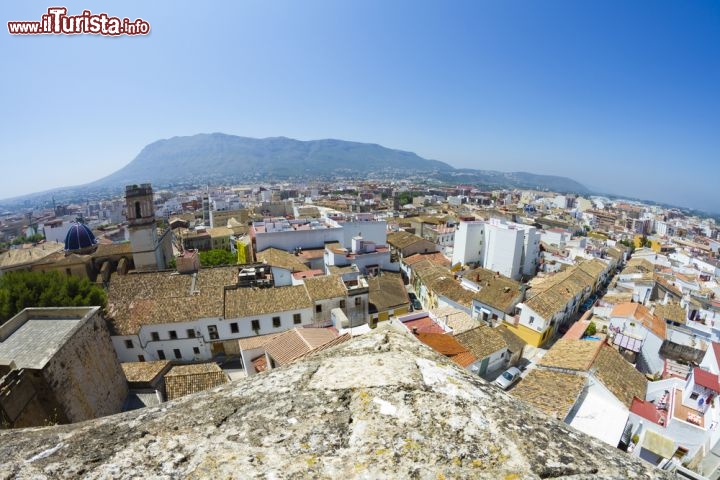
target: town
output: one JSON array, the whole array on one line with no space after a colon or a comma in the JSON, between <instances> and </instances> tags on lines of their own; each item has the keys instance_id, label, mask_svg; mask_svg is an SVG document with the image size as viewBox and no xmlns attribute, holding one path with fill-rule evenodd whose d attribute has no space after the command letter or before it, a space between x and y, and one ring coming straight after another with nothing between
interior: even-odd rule
<instances>
[{"instance_id":1,"label":"town","mask_svg":"<svg viewBox=\"0 0 720 480\"><path fill-rule=\"evenodd\" d=\"M426 184L406 179L348 180L330 182L278 182L189 189L156 187L148 183L127 185L122 196L7 211L0 218L0 303L8 306L0 319L0 429L73 423L163 403L229 383L238 383L307 359L381 328L398 332L513 397L523 407L538 410L629 455L687 478L716 478L720 473L720 323L720 226L712 219L690 215L682 210L627 200L542 190L490 189L469 185ZM30 293L39 281L72 282L72 302L48 306Z\"/></svg>"}]
</instances>

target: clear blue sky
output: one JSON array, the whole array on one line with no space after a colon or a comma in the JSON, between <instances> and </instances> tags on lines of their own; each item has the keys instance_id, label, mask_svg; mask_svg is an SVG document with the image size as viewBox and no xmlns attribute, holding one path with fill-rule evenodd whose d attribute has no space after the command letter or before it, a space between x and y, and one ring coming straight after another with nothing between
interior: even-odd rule
<instances>
[{"instance_id":1,"label":"clear blue sky","mask_svg":"<svg viewBox=\"0 0 720 480\"><path fill-rule=\"evenodd\" d=\"M149 21L152 31L148 37L56 36L13 36L7 33L6 21L37 20L55 2L3 2L0 41L2 112L0 119L0 198L95 180L129 163L146 144L162 138L206 132L220 132L253 137L286 136L305 140L327 138L370 142L407 150L460 167L566 175L589 186L617 193L720 212L720 1L496 1L440 2L375 0L184 2L177 1L61 2L74 15L84 10Z\"/></svg>"}]
</instances>

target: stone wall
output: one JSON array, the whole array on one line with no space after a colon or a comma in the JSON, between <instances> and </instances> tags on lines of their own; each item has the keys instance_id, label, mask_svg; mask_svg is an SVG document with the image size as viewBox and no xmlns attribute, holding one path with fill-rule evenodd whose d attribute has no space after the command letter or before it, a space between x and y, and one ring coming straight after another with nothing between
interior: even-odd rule
<instances>
[{"instance_id":1,"label":"stone wall","mask_svg":"<svg viewBox=\"0 0 720 480\"><path fill-rule=\"evenodd\" d=\"M120 412L128 392L127 383L113 348L105 322L98 313L84 323L46 365L42 373L45 380L51 387L68 421L77 422Z\"/></svg>"},{"instance_id":2,"label":"stone wall","mask_svg":"<svg viewBox=\"0 0 720 480\"><path fill-rule=\"evenodd\" d=\"M0 432L0 478L295 478L391 479L484 478L517 479L564 478L583 479L610 478L655 479L670 478L668 474L586 435L519 402L422 345L385 327L288 366L154 407L98 419L84 424Z\"/></svg>"}]
</instances>

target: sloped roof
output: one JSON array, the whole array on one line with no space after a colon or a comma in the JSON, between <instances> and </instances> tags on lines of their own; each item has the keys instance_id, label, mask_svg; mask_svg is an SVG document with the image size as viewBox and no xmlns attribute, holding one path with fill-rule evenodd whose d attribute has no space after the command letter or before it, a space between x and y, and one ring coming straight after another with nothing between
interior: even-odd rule
<instances>
[{"instance_id":1,"label":"sloped roof","mask_svg":"<svg viewBox=\"0 0 720 480\"><path fill-rule=\"evenodd\" d=\"M594 374L610 391L614 395L629 408L632 404L633 397L641 398L645 398L648 383L645 376L624 359L620 353L613 348L607 345L603 345L592 366L596 369Z\"/></svg>"},{"instance_id":2,"label":"sloped roof","mask_svg":"<svg viewBox=\"0 0 720 480\"><path fill-rule=\"evenodd\" d=\"M498 276L485 280L480 280L479 286L480 290L473 295L473 299L481 303L501 311L509 313L512 308L517 304L521 297L520 288L520 283L505 277Z\"/></svg>"},{"instance_id":3,"label":"sloped roof","mask_svg":"<svg viewBox=\"0 0 720 480\"><path fill-rule=\"evenodd\" d=\"M313 304L304 285L267 288L240 288L226 291L225 318L238 318L268 314L277 312L299 310L311 308Z\"/></svg>"},{"instance_id":4,"label":"sloped roof","mask_svg":"<svg viewBox=\"0 0 720 480\"><path fill-rule=\"evenodd\" d=\"M578 340L561 338L553 345L543 357L538 364L542 366L558 368L570 370L583 371L589 370L603 344L599 341L585 340Z\"/></svg>"},{"instance_id":5,"label":"sloped roof","mask_svg":"<svg viewBox=\"0 0 720 480\"><path fill-rule=\"evenodd\" d=\"M138 362L124 362L120 364L126 378L129 383L149 383L165 371L165 369L169 367L171 361L165 360L160 361Z\"/></svg>"},{"instance_id":6,"label":"sloped roof","mask_svg":"<svg viewBox=\"0 0 720 480\"><path fill-rule=\"evenodd\" d=\"M32 263L42 259L54 253L63 251L64 247L62 243L54 242L43 242L31 247L12 249L0 254L0 269L10 268L21 265Z\"/></svg>"},{"instance_id":7,"label":"sloped roof","mask_svg":"<svg viewBox=\"0 0 720 480\"><path fill-rule=\"evenodd\" d=\"M471 318L472 317L465 312L451 307L444 307L442 308L430 310L431 315L440 321L443 321L452 331L456 335L472 329L480 325L480 322Z\"/></svg>"},{"instance_id":8,"label":"sloped roof","mask_svg":"<svg viewBox=\"0 0 720 480\"><path fill-rule=\"evenodd\" d=\"M347 296L347 288L339 275L325 275L306 278L304 280L304 285L311 300L315 301L338 298L342 298Z\"/></svg>"},{"instance_id":9,"label":"sloped roof","mask_svg":"<svg viewBox=\"0 0 720 480\"><path fill-rule=\"evenodd\" d=\"M403 263L411 267L422 260L426 260L435 264L445 267L449 267L452 263L440 252L434 252L432 253L419 253L408 256L403 259Z\"/></svg>"},{"instance_id":10,"label":"sloped roof","mask_svg":"<svg viewBox=\"0 0 720 480\"><path fill-rule=\"evenodd\" d=\"M282 333L271 333L273 334L268 334L238 339L238 345L241 350L250 350L262 347L269 343L276 337Z\"/></svg>"},{"instance_id":11,"label":"sloped roof","mask_svg":"<svg viewBox=\"0 0 720 480\"><path fill-rule=\"evenodd\" d=\"M677 323L684 324L686 320L686 313L685 309L678 304L669 303L665 305L661 304L657 304L655 307L654 314L663 320L669 320Z\"/></svg>"},{"instance_id":12,"label":"sloped roof","mask_svg":"<svg viewBox=\"0 0 720 480\"><path fill-rule=\"evenodd\" d=\"M165 387L168 400L172 400L187 395L199 392L222 385L229 382L228 377L216 363L205 363L201 364L174 366L165 376Z\"/></svg>"},{"instance_id":13,"label":"sloped roof","mask_svg":"<svg viewBox=\"0 0 720 480\"><path fill-rule=\"evenodd\" d=\"M369 303L373 304L378 312L382 312L399 307L409 305L410 301L400 274L383 271L381 275L373 277L367 279L369 290Z\"/></svg>"},{"instance_id":14,"label":"sloped roof","mask_svg":"<svg viewBox=\"0 0 720 480\"><path fill-rule=\"evenodd\" d=\"M666 337L666 322L650 312L648 308L643 305L638 303L629 302L615 305L611 312L611 317L633 319L641 323L663 341Z\"/></svg>"},{"instance_id":15,"label":"sloped roof","mask_svg":"<svg viewBox=\"0 0 720 480\"><path fill-rule=\"evenodd\" d=\"M586 378L581 375L559 372L536 368L529 372L525 378L509 393L519 400L526 402L543 412L561 421L565 419L580 395L586 383Z\"/></svg>"},{"instance_id":16,"label":"sloped roof","mask_svg":"<svg viewBox=\"0 0 720 480\"><path fill-rule=\"evenodd\" d=\"M292 272L306 271L310 269L299 257L280 249L273 248L269 248L256 254L257 260L260 262L265 262L269 265L284 268Z\"/></svg>"},{"instance_id":17,"label":"sloped roof","mask_svg":"<svg viewBox=\"0 0 720 480\"><path fill-rule=\"evenodd\" d=\"M439 353L446 356L451 356L460 354L468 351L468 349L456 340L453 336L446 334L419 332L415 334L415 335L418 340L432 348Z\"/></svg>"},{"instance_id":18,"label":"sloped roof","mask_svg":"<svg viewBox=\"0 0 720 480\"><path fill-rule=\"evenodd\" d=\"M409 246L419 242L424 242L431 243L426 240L414 234L404 231L400 231L396 232L392 232L387 234L387 243L392 246L398 249L403 249Z\"/></svg>"},{"instance_id":19,"label":"sloped roof","mask_svg":"<svg viewBox=\"0 0 720 480\"><path fill-rule=\"evenodd\" d=\"M503 336L510 352L514 353L522 351L527 344L524 340L514 333L505 325L501 323L495 330Z\"/></svg>"},{"instance_id":20,"label":"sloped roof","mask_svg":"<svg viewBox=\"0 0 720 480\"><path fill-rule=\"evenodd\" d=\"M694 380L695 384L708 388L716 392L720 393L720 381L718 376L708 371L702 369L696 366L693 370Z\"/></svg>"},{"instance_id":21,"label":"sloped roof","mask_svg":"<svg viewBox=\"0 0 720 480\"><path fill-rule=\"evenodd\" d=\"M499 351L507 348L507 344L503 336L492 328L482 324L473 329L454 336L456 340L464 346L479 359L483 359Z\"/></svg>"},{"instance_id":22,"label":"sloped roof","mask_svg":"<svg viewBox=\"0 0 720 480\"><path fill-rule=\"evenodd\" d=\"M279 365L286 365L298 358L307 354L314 349L334 340L338 335L334 331L324 328L295 328L282 333L267 344L265 348L268 355Z\"/></svg>"}]
</instances>

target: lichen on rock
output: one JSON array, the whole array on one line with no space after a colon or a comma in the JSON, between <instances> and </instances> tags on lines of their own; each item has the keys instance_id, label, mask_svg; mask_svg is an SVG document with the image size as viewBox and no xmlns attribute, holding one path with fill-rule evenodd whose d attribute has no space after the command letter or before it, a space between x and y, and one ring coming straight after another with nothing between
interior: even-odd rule
<instances>
[{"instance_id":1,"label":"lichen on rock","mask_svg":"<svg viewBox=\"0 0 720 480\"><path fill-rule=\"evenodd\" d=\"M421 479L456 478L632 478L641 479L662 478L665 473L581 433L513 399L406 336L387 328L382 328L297 363L156 407L65 426L0 432L0 478L289 478Z\"/></svg>"}]
</instances>

